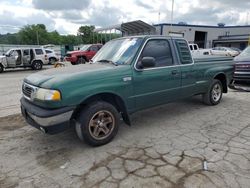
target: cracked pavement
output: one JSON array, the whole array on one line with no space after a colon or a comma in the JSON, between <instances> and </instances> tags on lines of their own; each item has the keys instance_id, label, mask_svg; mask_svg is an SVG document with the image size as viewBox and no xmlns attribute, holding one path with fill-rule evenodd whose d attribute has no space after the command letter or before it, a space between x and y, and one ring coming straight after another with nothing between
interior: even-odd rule
<instances>
[{"instance_id":1,"label":"cracked pavement","mask_svg":"<svg viewBox=\"0 0 250 188\"><path fill-rule=\"evenodd\" d=\"M11 115L16 113L20 113L20 104L19 99L21 98L22 86L23 78L37 71L32 70L29 68L23 69L25 68L17 68L15 69L8 69L4 71L4 72L0 74L0 117L5 117L3 116ZM47 65L42 69L47 69L52 67L52 65Z\"/></svg>"},{"instance_id":2,"label":"cracked pavement","mask_svg":"<svg viewBox=\"0 0 250 188\"><path fill-rule=\"evenodd\" d=\"M78 139L73 129L57 135L45 135L25 123L20 115L14 115L0 118L0 187L105 187L109 188L116 187L188 187L192 188L201 187L217 187L248 188L250 184L250 100L249 93L231 91L224 96L220 105L210 107L202 104L199 96L186 100L143 111L132 115L132 127L121 124L119 132L112 142L104 146L92 148ZM204 160L207 165L207 170L203 170Z\"/></svg>"}]
</instances>

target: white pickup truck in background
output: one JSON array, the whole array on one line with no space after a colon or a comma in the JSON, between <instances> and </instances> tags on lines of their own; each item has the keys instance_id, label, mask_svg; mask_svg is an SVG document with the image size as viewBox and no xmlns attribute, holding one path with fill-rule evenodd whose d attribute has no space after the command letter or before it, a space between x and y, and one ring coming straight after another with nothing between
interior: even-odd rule
<instances>
[{"instance_id":1,"label":"white pickup truck in background","mask_svg":"<svg viewBox=\"0 0 250 188\"><path fill-rule=\"evenodd\" d=\"M210 49L200 49L198 45L193 43L190 43L189 46L191 52L193 56L208 55L212 55Z\"/></svg>"},{"instance_id":2,"label":"white pickup truck in background","mask_svg":"<svg viewBox=\"0 0 250 188\"><path fill-rule=\"evenodd\" d=\"M200 49L198 45L196 44L191 43L190 42L189 47L191 51L193 56L209 55L224 56L229 56L234 57L240 54L240 52L235 50L231 48L225 47L217 47L206 49Z\"/></svg>"}]
</instances>

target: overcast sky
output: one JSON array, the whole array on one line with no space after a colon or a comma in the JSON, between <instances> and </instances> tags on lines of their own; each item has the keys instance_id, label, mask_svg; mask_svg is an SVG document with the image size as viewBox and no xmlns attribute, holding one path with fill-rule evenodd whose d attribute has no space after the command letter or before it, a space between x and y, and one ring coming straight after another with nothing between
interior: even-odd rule
<instances>
[{"instance_id":1,"label":"overcast sky","mask_svg":"<svg viewBox=\"0 0 250 188\"><path fill-rule=\"evenodd\" d=\"M36 24L41 23L45 24L49 31L56 30L62 34L76 34L80 25L94 25L98 27L103 27L118 24L124 22L136 20L141 20L151 24L164 23L169 23L171 20L171 6L172 0L152 0L150 1L142 0L62 0L0 0L0 34L16 32L21 27L27 24ZM185 22L192 24L217 25L217 23L222 22L228 25L245 25L248 21L250 25L250 0L175 0L174 9L174 23ZM159 19L159 11L160 13L160 22Z\"/></svg>"}]
</instances>

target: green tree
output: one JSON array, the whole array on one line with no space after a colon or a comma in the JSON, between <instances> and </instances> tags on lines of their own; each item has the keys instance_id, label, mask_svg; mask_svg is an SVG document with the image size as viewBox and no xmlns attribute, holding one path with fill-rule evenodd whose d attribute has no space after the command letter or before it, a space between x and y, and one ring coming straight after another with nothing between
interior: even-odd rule
<instances>
[{"instance_id":1,"label":"green tree","mask_svg":"<svg viewBox=\"0 0 250 188\"><path fill-rule=\"evenodd\" d=\"M85 26L81 26L78 30L78 36L81 36L82 42L84 44L88 44L92 43L92 41L94 33L95 26L91 25L90 26L86 25Z\"/></svg>"},{"instance_id":2,"label":"green tree","mask_svg":"<svg viewBox=\"0 0 250 188\"><path fill-rule=\"evenodd\" d=\"M1 35L0 33L0 44L20 44L20 39L17 33L12 34L8 33L4 35Z\"/></svg>"},{"instance_id":3,"label":"green tree","mask_svg":"<svg viewBox=\"0 0 250 188\"><path fill-rule=\"evenodd\" d=\"M28 25L21 29L18 33L22 42L22 44L36 44L41 45L48 44L48 33L44 24L38 24L36 25Z\"/></svg>"},{"instance_id":4,"label":"green tree","mask_svg":"<svg viewBox=\"0 0 250 188\"><path fill-rule=\"evenodd\" d=\"M58 32L56 31L51 31L53 32L49 32L48 35L48 42L51 44L60 45L62 42L62 38Z\"/></svg>"}]
</instances>

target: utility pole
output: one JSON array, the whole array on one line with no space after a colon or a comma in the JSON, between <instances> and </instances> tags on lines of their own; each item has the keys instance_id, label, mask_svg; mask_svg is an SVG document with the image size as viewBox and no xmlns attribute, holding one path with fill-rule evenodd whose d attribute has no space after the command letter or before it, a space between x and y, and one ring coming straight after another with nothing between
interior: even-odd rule
<instances>
[{"instance_id":1,"label":"utility pole","mask_svg":"<svg viewBox=\"0 0 250 188\"><path fill-rule=\"evenodd\" d=\"M174 6L174 0L172 0L172 4L171 17L171 24L170 31L172 31L173 20L173 16Z\"/></svg>"},{"instance_id":2,"label":"utility pole","mask_svg":"<svg viewBox=\"0 0 250 188\"><path fill-rule=\"evenodd\" d=\"M247 12L246 23L247 26L248 24L249 12Z\"/></svg>"},{"instance_id":3,"label":"utility pole","mask_svg":"<svg viewBox=\"0 0 250 188\"><path fill-rule=\"evenodd\" d=\"M38 46L39 44L39 39L38 30L36 30L37 43Z\"/></svg>"}]
</instances>

